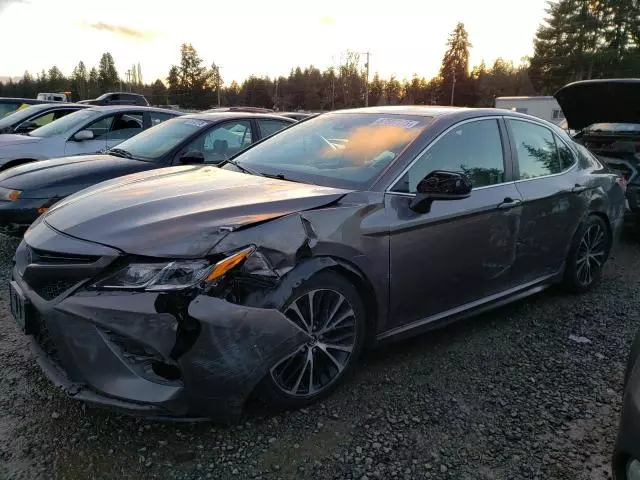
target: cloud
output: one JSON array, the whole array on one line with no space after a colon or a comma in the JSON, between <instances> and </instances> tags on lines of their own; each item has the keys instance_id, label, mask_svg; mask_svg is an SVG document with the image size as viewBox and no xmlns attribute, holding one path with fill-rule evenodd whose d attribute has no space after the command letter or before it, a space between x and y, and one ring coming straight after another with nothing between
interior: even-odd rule
<instances>
[{"instance_id":1,"label":"cloud","mask_svg":"<svg viewBox=\"0 0 640 480\"><path fill-rule=\"evenodd\" d=\"M109 24L102 22L93 23L87 24L89 28L101 31L112 33L119 36L140 40L148 40L153 38L157 35L152 32L139 30L125 26Z\"/></svg>"},{"instance_id":2,"label":"cloud","mask_svg":"<svg viewBox=\"0 0 640 480\"><path fill-rule=\"evenodd\" d=\"M0 0L0 13L12 4L29 4L30 2L26 0Z\"/></svg>"}]
</instances>

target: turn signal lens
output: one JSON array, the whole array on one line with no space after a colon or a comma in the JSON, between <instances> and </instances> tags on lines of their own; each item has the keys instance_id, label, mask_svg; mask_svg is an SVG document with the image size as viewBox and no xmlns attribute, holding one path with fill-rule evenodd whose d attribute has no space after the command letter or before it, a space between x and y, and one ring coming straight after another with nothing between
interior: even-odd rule
<instances>
[{"instance_id":1,"label":"turn signal lens","mask_svg":"<svg viewBox=\"0 0 640 480\"><path fill-rule=\"evenodd\" d=\"M211 273L207 276L206 281L213 281L218 279L224 275L229 271L241 263L255 251L255 247L251 246L239 251L224 259L216 263Z\"/></svg>"},{"instance_id":2,"label":"turn signal lens","mask_svg":"<svg viewBox=\"0 0 640 480\"><path fill-rule=\"evenodd\" d=\"M0 187L0 201L4 200L5 201L9 201L13 202L19 198L22 192L18 190L16 190Z\"/></svg>"},{"instance_id":3,"label":"turn signal lens","mask_svg":"<svg viewBox=\"0 0 640 480\"><path fill-rule=\"evenodd\" d=\"M41 215L47 211L48 211L48 208L42 207L38 209L39 216L40 215Z\"/></svg>"}]
</instances>

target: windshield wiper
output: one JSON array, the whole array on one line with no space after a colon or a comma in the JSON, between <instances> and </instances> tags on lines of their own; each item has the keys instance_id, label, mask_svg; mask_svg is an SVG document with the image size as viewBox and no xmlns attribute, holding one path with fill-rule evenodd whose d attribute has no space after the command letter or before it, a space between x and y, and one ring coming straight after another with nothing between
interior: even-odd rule
<instances>
[{"instance_id":1,"label":"windshield wiper","mask_svg":"<svg viewBox=\"0 0 640 480\"><path fill-rule=\"evenodd\" d=\"M260 176L266 176L258 172L252 170L244 166L243 166L236 161L231 159L227 159L226 161L225 159L225 164L228 163L232 164L243 172L246 173L253 175Z\"/></svg>"},{"instance_id":2,"label":"windshield wiper","mask_svg":"<svg viewBox=\"0 0 640 480\"><path fill-rule=\"evenodd\" d=\"M272 178L287 181L298 183L317 185L318 184L313 183L313 182L300 180L287 177L283 174L282 173L274 174L269 174L262 172L261 171L260 175L268 178Z\"/></svg>"},{"instance_id":3,"label":"windshield wiper","mask_svg":"<svg viewBox=\"0 0 640 480\"><path fill-rule=\"evenodd\" d=\"M129 152L125 150L117 148L112 148L108 150L107 151L108 154L129 159L134 159L133 155Z\"/></svg>"}]
</instances>

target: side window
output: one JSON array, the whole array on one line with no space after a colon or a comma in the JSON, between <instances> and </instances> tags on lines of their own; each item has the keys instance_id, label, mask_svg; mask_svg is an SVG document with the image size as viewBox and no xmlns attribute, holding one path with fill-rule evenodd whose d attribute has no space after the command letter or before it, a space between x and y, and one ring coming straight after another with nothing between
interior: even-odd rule
<instances>
[{"instance_id":1,"label":"side window","mask_svg":"<svg viewBox=\"0 0 640 480\"><path fill-rule=\"evenodd\" d=\"M496 184L504 182L504 162L501 138L497 120L488 119L465 123L454 128L438 140L419 158L395 186L394 191L415 193L417 185L426 175L435 170L444 170L465 173L470 177L474 188Z\"/></svg>"},{"instance_id":2,"label":"side window","mask_svg":"<svg viewBox=\"0 0 640 480\"><path fill-rule=\"evenodd\" d=\"M162 123L162 122L174 117L173 115L165 114L167 113L157 112L150 112L151 127L152 126Z\"/></svg>"},{"instance_id":3,"label":"side window","mask_svg":"<svg viewBox=\"0 0 640 480\"><path fill-rule=\"evenodd\" d=\"M108 136L109 140L124 140L138 134L144 129L143 124L143 113L132 112L131 113L119 114L115 116Z\"/></svg>"},{"instance_id":4,"label":"side window","mask_svg":"<svg viewBox=\"0 0 640 480\"><path fill-rule=\"evenodd\" d=\"M574 154L571 149L556 136L554 134L554 137L558 152L560 158L561 170L565 170L569 168L575 164L577 160Z\"/></svg>"},{"instance_id":5,"label":"side window","mask_svg":"<svg viewBox=\"0 0 640 480\"><path fill-rule=\"evenodd\" d=\"M560 159L553 135L551 131L545 127L533 123L517 120L507 120L512 130L516 148L519 168L519 179L529 179L559 173L562 171Z\"/></svg>"},{"instance_id":6,"label":"side window","mask_svg":"<svg viewBox=\"0 0 640 480\"><path fill-rule=\"evenodd\" d=\"M94 139L106 138L107 133L109 132L114 121L115 115L108 115L110 116L103 117L92 123L82 130L91 130L93 133Z\"/></svg>"},{"instance_id":7,"label":"side window","mask_svg":"<svg viewBox=\"0 0 640 480\"><path fill-rule=\"evenodd\" d=\"M270 119L259 119L258 122L260 129L261 134L261 138L269 136L290 125L291 123L278 120Z\"/></svg>"},{"instance_id":8,"label":"side window","mask_svg":"<svg viewBox=\"0 0 640 480\"><path fill-rule=\"evenodd\" d=\"M42 115L31 120L33 122L40 127L45 125L53 121L55 114L54 112L49 112Z\"/></svg>"},{"instance_id":9,"label":"side window","mask_svg":"<svg viewBox=\"0 0 640 480\"><path fill-rule=\"evenodd\" d=\"M216 126L191 142L184 151L185 153L194 151L203 153L205 159L205 163L218 163L232 156L248 146L252 143L252 134L250 121L237 121L227 122Z\"/></svg>"},{"instance_id":10,"label":"side window","mask_svg":"<svg viewBox=\"0 0 640 480\"><path fill-rule=\"evenodd\" d=\"M57 110L55 113L53 120L56 120L65 116L76 111L78 111L74 109L64 109L60 110Z\"/></svg>"}]
</instances>

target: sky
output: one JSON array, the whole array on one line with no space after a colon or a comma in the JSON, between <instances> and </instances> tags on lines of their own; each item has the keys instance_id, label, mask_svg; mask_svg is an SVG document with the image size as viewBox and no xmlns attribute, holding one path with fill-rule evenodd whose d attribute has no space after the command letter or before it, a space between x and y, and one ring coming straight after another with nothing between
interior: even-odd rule
<instances>
[{"instance_id":1,"label":"sky","mask_svg":"<svg viewBox=\"0 0 640 480\"><path fill-rule=\"evenodd\" d=\"M543 19L547 0L369 0L247 0L237 1L215 0L112 0L106 2L91 0L0 0L0 76L21 76L26 69L33 74L56 64L67 76L81 59L90 68L97 65L102 52L111 52L121 77L131 65L140 63L144 82L151 82L158 78L166 79L170 65L179 63L179 45L190 42L207 64L216 63L225 82L241 81L250 75L286 76L292 67L313 65L321 69L338 63L346 51L371 52L370 63L371 78L376 71L383 77L410 78L414 73L429 78L437 74L448 36L459 20L465 24L471 43L471 65L479 64L483 58L489 66L498 56L518 64L522 57L532 54L535 31Z\"/></svg>"}]
</instances>

